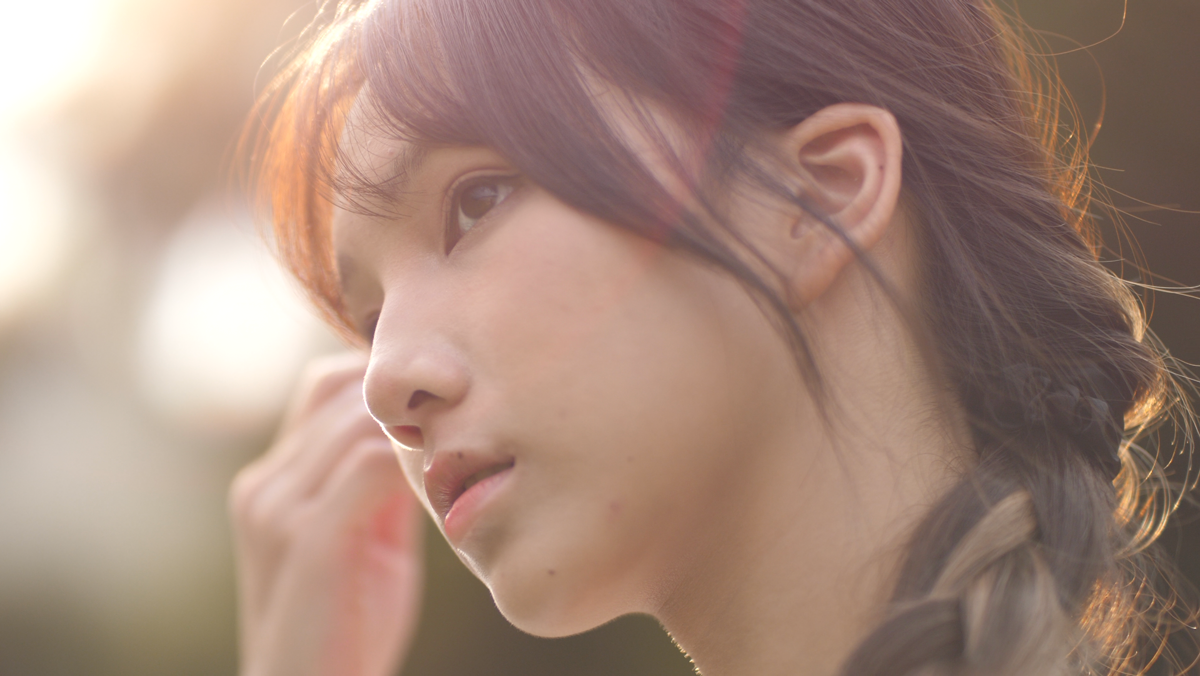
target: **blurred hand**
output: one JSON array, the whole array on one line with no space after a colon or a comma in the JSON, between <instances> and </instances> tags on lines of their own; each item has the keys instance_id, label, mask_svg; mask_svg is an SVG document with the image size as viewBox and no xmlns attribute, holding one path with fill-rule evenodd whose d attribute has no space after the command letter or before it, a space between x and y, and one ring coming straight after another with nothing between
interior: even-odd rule
<instances>
[{"instance_id":1,"label":"blurred hand","mask_svg":"<svg viewBox=\"0 0 1200 676\"><path fill-rule=\"evenodd\" d=\"M389 676L402 660L415 629L422 583L422 511L406 482L388 440L366 410L362 393L366 357L349 353L312 363L274 444L265 455L241 471L232 484L230 503L235 535L240 598L242 676Z\"/></svg>"}]
</instances>

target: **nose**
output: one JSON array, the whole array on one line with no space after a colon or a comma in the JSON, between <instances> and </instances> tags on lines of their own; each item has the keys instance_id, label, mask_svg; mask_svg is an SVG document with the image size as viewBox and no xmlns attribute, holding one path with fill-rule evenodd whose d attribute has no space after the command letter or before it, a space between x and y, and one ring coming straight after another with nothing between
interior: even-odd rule
<instances>
[{"instance_id":1,"label":"nose","mask_svg":"<svg viewBox=\"0 0 1200 676\"><path fill-rule=\"evenodd\" d=\"M468 373L461 353L446 341L431 333L404 331L402 336L390 335L382 325L377 330L364 383L364 396L370 413L398 443L416 450L422 450L438 417L458 405L466 395L468 388Z\"/></svg>"}]
</instances>

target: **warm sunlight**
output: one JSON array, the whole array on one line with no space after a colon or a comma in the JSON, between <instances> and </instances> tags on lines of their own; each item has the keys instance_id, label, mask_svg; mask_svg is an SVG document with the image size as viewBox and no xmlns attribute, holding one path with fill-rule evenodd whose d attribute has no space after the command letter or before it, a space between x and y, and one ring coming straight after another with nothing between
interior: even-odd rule
<instances>
[{"instance_id":1,"label":"warm sunlight","mask_svg":"<svg viewBox=\"0 0 1200 676\"><path fill-rule=\"evenodd\" d=\"M177 229L167 246L139 328L136 358L139 384L146 399L159 414L184 427L229 433L253 429L276 416L296 373L326 335L248 223L248 217L218 203L204 203L194 210Z\"/></svg>"},{"instance_id":2,"label":"warm sunlight","mask_svg":"<svg viewBox=\"0 0 1200 676\"><path fill-rule=\"evenodd\" d=\"M74 85L96 58L104 18L114 4L112 0L65 0L54 2L10 1L3 4L5 20L0 28L0 67L5 85L0 90L0 125L11 124L14 117L31 113L51 98Z\"/></svg>"},{"instance_id":3,"label":"warm sunlight","mask_svg":"<svg viewBox=\"0 0 1200 676\"><path fill-rule=\"evenodd\" d=\"M96 56L103 16L112 0L66 0L62 2L8 2L4 7L5 20L0 28L0 76L5 84L0 89L0 326L53 283L66 259L70 237L71 212L78 207L61 171L49 163L30 157L29 136L37 131L39 116L51 102L67 93L83 79Z\"/></svg>"}]
</instances>

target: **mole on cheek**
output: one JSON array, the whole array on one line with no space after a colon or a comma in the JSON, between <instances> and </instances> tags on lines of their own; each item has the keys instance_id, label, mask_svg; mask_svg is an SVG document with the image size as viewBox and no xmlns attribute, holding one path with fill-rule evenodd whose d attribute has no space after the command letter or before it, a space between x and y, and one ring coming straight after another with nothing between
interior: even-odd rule
<instances>
[{"instance_id":1,"label":"mole on cheek","mask_svg":"<svg viewBox=\"0 0 1200 676\"><path fill-rule=\"evenodd\" d=\"M547 572L549 576L554 576L556 575L556 571L553 569L549 569Z\"/></svg>"},{"instance_id":2,"label":"mole on cheek","mask_svg":"<svg viewBox=\"0 0 1200 676\"><path fill-rule=\"evenodd\" d=\"M622 504L618 501L612 501L609 505L609 512L610 518L616 519L621 513L622 509Z\"/></svg>"}]
</instances>

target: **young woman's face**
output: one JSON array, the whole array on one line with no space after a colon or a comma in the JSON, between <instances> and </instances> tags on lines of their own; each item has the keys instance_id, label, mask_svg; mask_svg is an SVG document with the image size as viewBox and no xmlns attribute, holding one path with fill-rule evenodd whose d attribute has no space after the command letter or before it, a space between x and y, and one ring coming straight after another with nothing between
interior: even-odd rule
<instances>
[{"instance_id":1,"label":"young woman's face","mask_svg":"<svg viewBox=\"0 0 1200 676\"><path fill-rule=\"evenodd\" d=\"M352 121L344 140L357 168L378 179L402 168L408 178L394 189L402 203L387 216L369 216L342 205L334 211L334 237L347 310L364 333L373 336L365 393L370 410L393 437L408 480L461 557L490 588L502 612L519 627L541 635L561 635L582 631L626 612L646 611L689 560L721 545L718 522L728 520L754 490L744 470L764 447L781 444L794 427L793 411L802 389L785 343L741 286L725 274L566 205L518 175L501 157L483 148L447 148L418 153L405 144L374 137Z\"/></svg>"}]
</instances>

